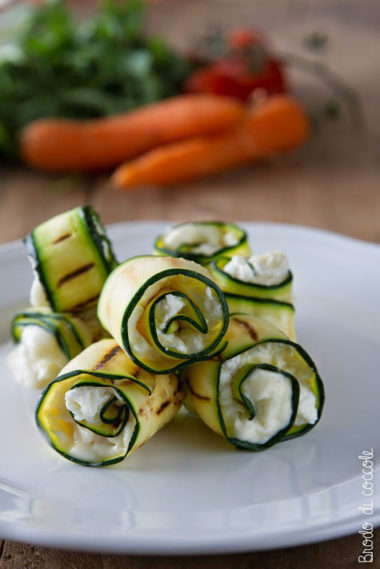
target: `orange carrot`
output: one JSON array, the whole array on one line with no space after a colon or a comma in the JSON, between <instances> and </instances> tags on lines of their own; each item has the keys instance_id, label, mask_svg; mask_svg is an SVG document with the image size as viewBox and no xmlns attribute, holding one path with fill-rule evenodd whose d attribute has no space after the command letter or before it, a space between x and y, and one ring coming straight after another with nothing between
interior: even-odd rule
<instances>
[{"instance_id":1,"label":"orange carrot","mask_svg":"<svg viewBox=\"0 0 380 569\"><path fill-rule=\"evenodd\" d=\"M78 121L63 119L43 119L33 122L23 130L21 138L21 154L25 162L34 167L51 171L91 171L114 167L126 160L134 157L159 145L196 136L216 133L234 127L244 116L245 110L241 103L226 97L210 95L183 95L147 106L137 110L107 118L88 121Z\"/></svg>"},{"instance_id":2,"label":"orange carrot","mask_svg":"<svg viewBox=\"0 0 380 569\"><path fill-rule=\"evenodd\" d=\"M132 189L142 185L154 185L163 186L194 179L262 159L299 146L306 138L309 132L309 124L304 112L296 100L284 95L278 95L256 104L247 114L244 121L232 130L221 134L208 137L200 137L165 146L152 151L133 161L120 166L113 175L113 181L117 188Z\"/></svg>"}]
</instances>

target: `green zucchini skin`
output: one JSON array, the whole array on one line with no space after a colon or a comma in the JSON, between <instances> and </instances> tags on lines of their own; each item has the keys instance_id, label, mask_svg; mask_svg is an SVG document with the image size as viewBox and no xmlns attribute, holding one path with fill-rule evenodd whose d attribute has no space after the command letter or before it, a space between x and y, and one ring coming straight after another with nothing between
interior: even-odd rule
<instances>
[{"instance_id":1,"label":"green zucchini skin","mask_svg":"<svg viewBox=\"0 0 380 569\"><path fill-rule=\"evenodd\" d=\"M207 270L192 262L182 259L152 256L140 256L128 260L117 268L110 276L102 292L98 306L98 317L102 324L118 342L133 361L143 369L151 373L164 374L176 372L195 361L211 357L225 348L223 340L228 326L229 315L228 306L222 291L208 276ZM218 324L218 329L207 344L196 352L181 352L162 345L158 337L155 310L158 302L170 295L183 298L191 309L192 316L181 313L170 321L166 327L165 332L174 321L191 327L201 335L208 332L205 315L192 299L192 290L200 286L211 289L221 311L221 320ZM137 353L134 347L134 334L135 326L132 330L129 324L135 312L141 305L146 316L144 336L149 342L151 347L157 354L157 362ZM144 295L149 293L149 288L156 286L164 292L157 292L150 301L143 301ZM145 270L144 265L150 264L158 268ZM112 310L117 316L118 322L111 315ZM177 277L182 284L177 285ZM130 286L128 293L123 292ZM146 278L141 276L145 272Z\"/></svg>"},{"instance_id":2,"label":"green zucchini skin","mask_svg":"<svg viewBox=\"0 0 380 569\"><path fill-rule=\"evenodd\" d=\"M287 345L294 349L308 365L315 375L314 382L314 388L317 401L317 419L313 424L291 425L288 430L277 439L277 442L291 439L305 434L315 427L318 423L321 417L325 400L325 396L324 385L314 362L309 355L300 344L291 341L287 339L270 338L255 343L254 345L258 346L266 343ZM290 373L285 370L279 370L283 373ZM234 356L244 352L237 351Z\"/></svg>"},{"instance_id":3,"label":"green zucchini skin","mask_svg":"<svg viewBox=\"0 0 380 569\"><path fill-rule=\"evenodd\" d=\"M153 251L155 255L164 256L178 257L193 261L205 266L223 256L229 257L236 254L247 255L251 255L251 250L248 241L247 233L242 228L235 224L218 221L201 221L199 222L192 222L191 225L195 227L210 227L217 228L225 232L231 232L235 234L238 240L235 245L227 246L223 246L212 255L208 255L196 253L191 253L191 244L183 244L177 249L168 248L165 244L164 239L164 234L158 236L154 244ZM183 222L172 227L173 230L189 224Z\"/></svg>"},{"instance_id":4,"label":"green zucchini skin","mask_svg":"<svg viewBox=\"0 0 380 569\"><path fill-rule=\"evenodd\" d=\"M248 369L248 370L240 381L239 391L241 392L241 385L242 383L249 373L256 369L262 369L275 372L285 376L291 381L292 391L291 399L292 411L288 424L280 430L264 443L255 443L229 436L219 401L220 401L220 375L221 367L219 370L217 385L217 390L218 412L222 431L225 438L235 447L242 450L248 450L258 452L268 448L285 439L286 434L292 427L296 417L299 401L300 388L297 379L291 374L274 366L267 364L258 364ZM252 419L254 419L254 412L252 415Z\"/></svg>"},{"instance_id":5,"label":"green zucchini skin","mask_svg":"<svg viewBox=\"0 0 380 569\"><path fill-rule=\"evenodd\" d=\"M122 329L124 333L123 342L123 347L130 356L132 360L143 368L153 373L162 373L166 374L171 372L178 371L185 366L198 360L210 357L213 352L217 349L224 336L228 326L228 307L226 302L224 296L215 284L198 273L192 271L172 269L157 274L146 282L132 300L123 318ZM147 288L159 280L176 275L186 276L190 279L189 284L191 284L191 279L200 280L207 286L215 290L223 309L224 318L223 325L219 335L215 339L207 348L200 353L184 354L167 349L165 351L166 355L181 360L172 366L163 370L154 369L148 366L135 355L133 348L128 335L128 321L134 308L143 295ZM150 331L159 349L163 349L163 345L159 344L155 327L153 310L149 316ZM159 296L156 302L162 299Z\"/></svg>"},{"instance_id":6,"label":"green zucchini skin","mask_svg":"<svg viewBox=\"0 0 380 569\"><path fill-rule=\"evenodd\" d=\"M292 303L292 294L293 275L290 270L287 276L282 282L277 285L265 285L245 282L230 275L223 270L230 259L227 257L220 257L209 264L208 268L213 278L224 293L243 297L260 298L285 302Z\"/></svg>"},{"instance_id":7,"label":"green zucchini skin","mask_svg":"<svg viewBox=\"0 0 380 569\"><path fill-rule=\"evenodd\" d=\"M226 335L227 347L217 358L195 364L181 371L180 376L186 387L188 405L213 430L224 437L237 448L255 451L263 450L276 443L292 439L305 434L315 427L321 418L325 399L324 386L315 364L308 353L298 344L290 340L279 330L272 326L269 322L245 315L231 315L229 328ZM221 391L220 379L223 365L237 356L242 356L253 348L258 350L250 356L254 363L242 363L243 367L237 373L242 373L243 377L232 376L234 381L240 380L239 391L241 387L241 380L256 366L283 374L292 379L293 391L292 399L293 413L288 425L263 444L242 440L229 434L223 414L220 395ZM316 418L315 422L295 425L298 409L301 385L311 390L315 396ZM294 381L299 385L295 387Z\"/></svg>"},{"instance_id":8,"label":"green zucchini skin","mask_svg":"<svg viewBox=\"0 0 380 569\"><path fill-rule=\"evenodd\" d=\"M317 412L318 410L317 420L312 424L306 424L297 426L295 425L286 433L282 439L282 441L288 440L305 434L311 430L317 425L321 418L325 401L325 393L324 384L317 369L316 365L309 354L300 344L288 340L283 343L294 347L305 361L306 361L315 374L315 391L317 399ZM274 342L277 340L271 340Z\"/></svg>"},{"instance_id":9,"label":"green zucchini skin","mask_svg":"<svg viewBox=\"0 0 380 569\"><path fill-rule=\"evenodd\" d=\"M51 309L56 312L69 312L80 311L96 304L101 289L108 275L117 264L111 245L98 215L91 206L79 207L59 215L37 226L24 240L25 246L33 268L44 290Z\"/></svg>"},{"instance_id":10,"label":"green zucchini skin","mask_svg":"<svg viewBox=\"0 0 380 569\"><path fill-rule=\"evenodd\" d=\"M286 302L271 299L256 297L247 297L235 294L225 293L225 297L229 308L230 314L243 314L264 319L284 332L290 339L295 340L296 336L294 324L294 320L295 308L293 304Z\"/></svg>"},{"instance_id":11,"label":"green zucchini skin","mask_svg":"<svg viewBox=\"0 0 380 569\"><path fill-rule=\"evenodd\" d=\"M65 356L70 360L82 351L87 345L86 339L82 334L76 324L76 319L67 314L62 314L50 312L46 310L41 310L29 309L16 314L12 320L11 325L11 333L13 340L16 344L21 341L24 328L28 326L36 326L41 328L53 335Z\"/></svg>"},{"instance_id":12,"label":"green zucchini skin","mask_svg":"<svg viewBox=\"0 0 380 569\"><path fill-rule=\"evenodd\" d=\"M113 250L111 242L102 223L99 215L92 206L88 205L79 208L79 213L83 218L84 222L88 228L88 232L95 244L105 269L108 275L118 264L118 263Z\"/></svg>"},{"instance_id":13,"label":"green zucchini skin","mask_svg":"<svg viewBox=\"0 0 380 569\"><path fill-rule=\"evenodd\" d=\"M62 375L48 385L42 393L36 409L35 416L36 424L44 438L53 449L68 460L82 466L87 466L96 467L112 465L122 461L126 456L132 447L138 435L139 425L137 422L127 450L120 455L108 459L95 461L83 460L71 454L55 442L50 431L44 425L42 417L46 400L49 395L55 388L57 383L62 382L66 382L73 378L80 379L83 374L89 375L87 370L78 370L64 375ZM105 380L102 384L88 381L86 382L88 386L103 385L113 385L114 382L126 380L135 382L135 378L126 376L122 377L110 374L98 374L94 377ZM135 415L133 407L121 390L115 387L118 394L124 401L129 411ZM85 428L82 424L82 428Z\"/></svg>"},{"instance_id":14,"label":"green zucchini skin","mask_svg":"<svg viewBox=\"0 0 380 569\"><path fill-rule=\"evenodd\" d=\"M147 441L176 414L182 403L184 394L178 378L175 374L168 375L158 382L157 376L148 373L137 367L116 343L113 339L103 339L89 347L67 364L58 377L47 386L41 394L35 413L36 424L49 445L58 453L68 460L81 465L94 467L111 465L121 461ZM66 405L66 393L79 388L92 389L107 388L109 400L101 403L101 407L95 409L98 420L89 422L82 417L76 418ZM111 414L106 415L116 400L118 405ZM123 432L131 419L126 438Z\"/></svg>"}]
</instances>

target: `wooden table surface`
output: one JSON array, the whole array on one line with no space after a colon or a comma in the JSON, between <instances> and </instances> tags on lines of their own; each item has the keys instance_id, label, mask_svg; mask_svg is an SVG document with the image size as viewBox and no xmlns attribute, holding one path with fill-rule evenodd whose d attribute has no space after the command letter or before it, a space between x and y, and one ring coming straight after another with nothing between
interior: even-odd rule
<instances>
[{"instance_id":1,"label":"wooden table surface","mask_svg":"<svg viewBox=\"0 0 380 569\"><path fill-rule=\"evenodd\" d=\"M201 30L205 21L218 20L222 25L256 21L274 35L276 46L285 50L300 51L301 38L315 29L327 29L331 38L331 50L322 54L323 61L337 71L346 83L356 88L360 95L361 125L354 124L343 102L341 115L335 122L319 117L318 128L305 148L289 156L264 164L164 191L152 187L126 194L118 193L110 186L108 175L87 178L76 176L62 177L46 175L15 166L0 165L0 242L18 239L43 220L79 204L92 203L106 223L144 219L184 220L193 219L220 219L285 222L323 228L361 239L380 242L380 115L378 111L379 79L374 80L374 69L378 66L380 9L371 1L359 3L345 2L343 13L339 2L330 2L327 14L311 3L293 2L285 3L293 11L291 20L280 26L284 8L273 18L270 11L257 2L250 3L240 0L233 11L227 2L198 1L176 3L156 0L149 14L149 27L157 32L163 32L179 43L189 39L190 30ZM361 537L357 534L328 542L277 551L206 557L134 557L68 552L6 541L0 548L0 569L96 568L165 569L203 567L223 569L274 568L290 569L351 568L358 566L357 558L361 551ZM318 112L327 93L295 75L294 86L310 110ZM357 49L364 50L367 56L359 62L352 55L352 38ZM380 569L380 552L371 566ZM380 542L380 530L376 530L375 541ZM182 27L172 23L182 21ZM217 2L218 10L212 11Z\"/></svg>"}]
</instances>

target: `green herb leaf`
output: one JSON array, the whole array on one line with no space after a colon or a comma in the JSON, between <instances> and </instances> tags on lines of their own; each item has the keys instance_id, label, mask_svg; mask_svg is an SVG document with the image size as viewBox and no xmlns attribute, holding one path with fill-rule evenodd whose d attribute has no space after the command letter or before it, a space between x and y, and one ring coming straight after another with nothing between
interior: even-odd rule
<instances>
[{"instance_id":1,"label":"green herb leaf","mask_svg":"<svg viewBox=\"0 0 380 569\"><path fill-rule=\"evenodd\" d=\"M160 38L146 38L142 30L144 7L141 1L107 2L102 5L92 18L77 24L62 0L52 0L32 10L21 33L16 42L0 46L0 156L11 158L17 155L17 136L21 129L29 122L42 117L59 117L87 119L105 116L129 110L179 93L184 80L189 72L188 63Z\"/></svg>"}]
</instances>

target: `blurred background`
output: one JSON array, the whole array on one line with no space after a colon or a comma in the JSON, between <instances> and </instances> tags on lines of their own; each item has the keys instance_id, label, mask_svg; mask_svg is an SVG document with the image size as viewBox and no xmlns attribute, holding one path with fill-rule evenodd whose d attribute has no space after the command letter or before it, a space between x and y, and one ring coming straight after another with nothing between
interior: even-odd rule
<instances>
[{"instance_id":1,"label":"blurred background","mask_svg":"<svg viewBox=\"0 0 380 569\"><path fill-rule=\"evenodd\" d=\"M231 31L243 32L243 52L247 45L247 30L253 34L254 56L258 42L268 56L278 64L285 82L279 90L294 95L309 117L312 132L306 142L292 151L238 168L163 188L155 184L145 184L128 191L116 190L111 180L111 171L50 173L26 164L17 151L22 123L37 118L34 113L53 117L59 80L52 78L52 87L38 92L40 69L29 70L29 82L33 85L27 106L21 92L25 87L20 83L10 87L1 72L7 64L20 65L20 55L16 48L20 36L27 28L31 12L41 9L41 5L0 0L0 147L1 162L0 215L0 241L19 238L44 219L80 203L93 203L105 222L158 218L171 220L204 219L266 220L316 226L368 240L379 241L380 131L379 97L380 9L377 0L345 1L270 0L153 0L144 2L140 35L159 37L179 59L204 70L226 58L225 45ZM94 110L93 92L80 88L68 94L73 116L81 120L106 113L107 105ZM84 30L99 8L93 1L58 2L74 15L77 28ZM164 73L172 73L171 82L163 96L181 94L191 73L182 69L170 59ZM108 44L106 56L100 49L98 57L102 70L112 68L112 33L119 34L119 29L105 31ZM248 101L252 103L263 95L260 61L252 72L260 77ZM51 44L58 40L63 23L51 16ZM86 62L73 50L68 57L78 71ZM141 99L142 105L161 96L151 91ZM38 28L34 28L34 40L27 45L38 50ZM109 113L122 112L123 102L119 99ZM54 69L56 55L53 50L46 56ZM132 102L126 100L126 107L139 105L138 93ZM116 39L113 54L120 59L120 50ZM5 140L12 128L12 150ZM41 103L37 112L31 103L34 98ZM117 82L123 82L122 73L117 72Z\"/></svg>"}]
</instances>

